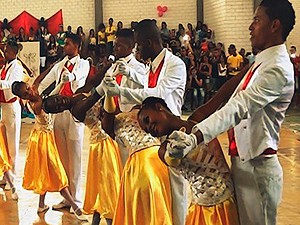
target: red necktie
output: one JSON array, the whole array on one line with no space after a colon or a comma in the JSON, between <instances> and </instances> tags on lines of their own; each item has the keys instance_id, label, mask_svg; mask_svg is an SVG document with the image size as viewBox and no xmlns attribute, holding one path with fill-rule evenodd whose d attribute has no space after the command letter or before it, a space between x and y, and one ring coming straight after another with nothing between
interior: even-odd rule
<instances>
[{"instance_id":1,"label":"red necktie","mask_svg":"<svg viewBox=\"0 0 300 225\"><path fill-rule=\"evenodd\" d=\"M120 87L122 79L123 75L121 74L117 74L115 78L116 80L116 82ZM114 97L114 101L117 108L119 108L119 105L118 96L114 96L113 99Z\"/></svg>"},{"instance_id":2,"label":"red necktie","mask_svg":"<svg viewBox=\"0 0 300 225\"><path fill-rule=\"evenodd\" d=\"M66 82L63 86L60 92L60 95L68 96L72 96L73 94L73 92L71 88L71 82ZM74 66L71 62L69 66L67 66L68 60L65 65L66 65L68 70L70 71L68 72L72 72L72 71L74 67Z\"/></svg>"},{"instance_id":3,"label":"red necktie","mask_svg":"<svg viewBox=\"0 0 300 225\"><path fill-rule=\"evenodd\" d=\"M160 63L156 70L155 71L154 73L151 68L150 70L148 84L148 88L152 88L156 87L159 75L160 75L161 70L164 63L164 58Z\"/></svg>"},{"instance_id":4,"label":"red necktie","mask_svg":"<svg viewBox=\"0 0 300 225\"><path fill-rule=\"evenodd\" d=\"M229 143L229 155L234 156L238 156L238 151L235 139L234 129L232 128L226 133L228 133ZM242 86L242 90L245 90L251 79L256 70L260 65L260 64L254 68L251 69L246 78Z\"/></svg>"},{"instance_id":5,"label":"red necktie","mask_svg":"<svg viewBox=\"0 0 300 225\"><path fill-rule=\"evenodd\" d=\"M5 80L6 76L6 71L7 73L6 66L7 65L4 65L2 70L1 73L1 80Z\"/></svg>"},{"instance_id":6,"label":"red necktie","mask_svg":"<svg viewBox=\"0 0 300 225\"><path fill-rule=\"evenodd\" d=\"M13 102L18 98L14 97L11 99L7 101L6 101L3 90L0 90L0 102L5 103L11 103ZM5 64L1 72L1 80L5 80L7 73L7 72L12 64L8 67L7 69Z\"/></svg>"}]
</instances>

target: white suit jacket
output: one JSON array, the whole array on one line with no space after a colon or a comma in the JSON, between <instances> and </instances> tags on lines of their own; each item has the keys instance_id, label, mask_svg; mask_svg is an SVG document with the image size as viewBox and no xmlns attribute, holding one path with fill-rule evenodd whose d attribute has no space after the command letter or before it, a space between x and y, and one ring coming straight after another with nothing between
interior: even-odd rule
<instances>
[{"instance_id":1,"label":"white suit jacket","mask_svg":"<svg viewBox=\"0 0 300 225\"><path fill-rule=\"evenodd\" d=\"M72 71L73 74L75 74L76 78L75 80L71 82L71 88L74 94L76 90L84 85L89 72L90 66L88 61L83 59L78 55L70 60L73 64L73 60L75 62L74 67ZM67 55L63 60L57 63L50 71L42 81L39 86L38 91L39 89L39 93L41 93L55 81L56 81L56 86L60 85L60 80L63 69L68 59Z\"/></svg>"},{"instance_id":2,"label":"white suit jacket","mask_svg":"<svg viewBox=\"0 0 300 225\"><path fill-rule=\"evenodd\" d=\"M234 97L231 98L225 106L194 127L194 131L199 129L203 134L205 144L209 142L223 132L227 131L230 128L234 127L236 141L239 155L241 160L245 162L262 154L265 149L270 148L278 150L279 134L281 125L285 117L285 113L291 101L294 90L294 79L293 66L291 62L285 45L281 44L267 49L258 54L256 58L255 65L260 65L255 72L246 89L241 91L241 87L247 76L243 79L235 92Z\"/></svg>"},{"instance_id":3,"label":"white suit jacket","mask_svg":"<svg viewBox=\"0 0 300 225\"><path fill-rule=\"evenodd\" d=\"M123 76L121 82L121 87L127 87L131 89L142 89L146 80L147 76L146 69L145 65L137 60L136 59L133 54L131 54L124 59L128 61L128 65L130 68L130 77ZM136 103L124 102L122 102L122 98L119 98L119 102L120 110L123 112L129 112Z\"/></svg>"},{"instance_id":4,"label":"white suit jacket","mask_svg":"<svg viewBox=\"0 0 300 225\"><path fill-rule=\"evenodd\" d=\"M4 67L2 69L0 73L1 75L1 73L4 68L7 70L5 79L0 81L0 89L2 89L4 94L5 100L8 101L14 97L16 96L12 93L11 89L12 83L15 81L22 81L23 77L23 67L21 63L16 59L14 59Z\"/></svg>"},{"instance_id":5,"label":"white suit jacket","mask_svg":"<svg viewBox=\"0 0 300 225\"><path fill-rule=\"evenodd\" d=\"M186 68L184 63L181 59L174 55L166 49L163 49L164 59L164 63L160 73L158 79L156 87L152 88L148 88L148 75L150 71L147 73L147 77L143 89L133 89L122 87L120 89L120 98L122 103L129 103L133 102L141 104L143 100L151 96L163 98L174 115L181 116L181 108L183 104L183 96L185 91L186 79Z\"/></svg>"}]
</instances>

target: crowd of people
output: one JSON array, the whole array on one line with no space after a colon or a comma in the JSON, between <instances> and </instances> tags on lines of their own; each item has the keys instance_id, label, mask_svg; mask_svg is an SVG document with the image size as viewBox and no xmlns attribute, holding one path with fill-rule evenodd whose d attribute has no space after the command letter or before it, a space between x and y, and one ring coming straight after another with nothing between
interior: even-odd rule
<instances>
[{"instance_id":1,"label":"crowd of people","mask_svg":"<svg viewBox=\"0 0 300 225\"><path fill-rule=\"evenodd\" d=\"M46 192L60 192L65 199L52 207L53 211L67 208L81 221L87 220L84 213L93 214L92 224L97 225L104 218L108 224L123 225L217 225L275 225L278 205L282 194L282 169L277 156L280 128L294 94L294 68L299 68L295 51L289 54L284 43L295 23L295 12L289 0L262 0L249 27L253 51L248 55L243 48L238 53L234 44L230 45L226 54L221 43L215 44L212 39L212 31L199 21L195 30L189 23L186 31L181 24L177 30L169 31L164 21L159 29L155 20L147 19L132 24L132 28L123 28L121 21L116 28L111 17L107 27L100 23L98 35L92 30L86 40L81 26L74 35L70 26L65 33L61 25L57 36L49 35L49 44L58 48L56 56L42 55L45 67L41 74L30 84L25 82L22 64L16 59L20 47L15 40L26 40L23 34L8 39L3 53L6 61L1 71L0 92L1 112L0 163L0 175L4 175L2 182L11 192L13 200L19 199L14 185L15 167L18 159L21 119L21 107L17 98L24 99L28 108L34 113L36 122L29 139L22 187L40 195L37 214L46 213L49 208L45 203ZM91 130L86 190L83 205L80 194L81 172L81 153L83 145L84 125ZM229 152L232 164L229 169L217 136L227 130L229 141ZM194 110L186 121L181 119L182 110ZM188 204L188 188L191 192L192 200ZM43 34L47 27L43 25L40 30ZM47 43L45 35L41 35L43 42ZM89 55L93 60L86 60Z\"/></svg>"}]
</instances>

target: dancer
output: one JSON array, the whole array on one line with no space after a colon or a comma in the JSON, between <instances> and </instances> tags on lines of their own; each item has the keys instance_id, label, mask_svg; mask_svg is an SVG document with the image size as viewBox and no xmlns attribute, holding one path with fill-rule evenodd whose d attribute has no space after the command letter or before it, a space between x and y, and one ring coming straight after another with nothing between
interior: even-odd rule
<instances>
[{"instance_id":1,"label":"dancer","mask_svg":"<svg viewBox=\"0 0 300 225\"><path fill-rule=\"evenodd\" d=\"M6 62L1 71L0 90L1 117L1 121L6 131L2 134L7 138L7 144L9 156L11 160L11 169L12 175L11 179L13 180L16 173L16 165L18 157L19 151L20 136L21 122L21 107L19 103L16 98L11 91L11 86L14 81L21 81L23 78L23 68L21 64L17 59L17 55L20 47L15 41L11 40L7 42L4 50L4 54ZM6 190L10 190L10 186L8 183L5 188Z\"/></svg>"},{"instance_id":2,"label":"dancer","mask_svg":"<svg viewBox=\"0 0 300 225\"><path fill-rule=\"evenodd\" d=\"M122 148L129 150L129 157L124 167L121 182L121 187L113 221L113 225L137 225L141 224L154 225L173 225L171 205L172 207L170 180L167 167L160 161L157 153L160 144L159 140L144 132L140 127L137 120L137 115L138 109L133 109L129 112L125 113L119 113L116 117L113 113L105 113L102 122L103 128L111 137L116 139L119 146L123 144ZM113 112L115 109L106 107L107 112ZM105 101L109 100L109 96ZM109 101L114 104L112 100Z\"/></svg>"},{"instance_id":3,"label":"dancer","mask_svg":"<svg viewBox=\"0 0 300 225\"><path fill-rule=\"evenodd\" d=\"M40 195L38 208L37 212L40 213L46 212L49 208L49 206L45 205L45 200L46 192L54 192L59 191L64 198L69 202L74 212L74 214L78 220L85 221L86 219L81 210L75 202L70 193L68 187L68 180L63 166L60 160L56 146L53 137L53 122L50 114L46 114L42 109L42 97L26 83L17 81L12 84L12 92L17 96L28 101L29 106L33 111L36 117L36 121L35 126L31 132L28 143L24 173L23 184L23 189L31 190Z\"/></svg>"},{"instance_id":4,"label":"dancer","mask_svg":"<svg viewBox=\"0 0 300 225\"><path fill-rule=\"evenodd\" d=\"M143 88L135 88L118 86L114 78L105 75L105 79L107 94L111 96L119 96L120 101L124 104L140 105L144 99L150 96L155 96L165 99L167 104L175 115L180 116L183 103L183 98L185 90L186 80L186 70L184 62L179 58L174 55L162 46L160 31L153 20L146 19L139 22L135 29L134 33L139 50L140 49L142 58L146 61L150 58L151 60L151 65L146 77ZM187 200L187 183L181 175L172 168L169 168L172 192L172 201L173 221L175 225L184 225L184 222L188 205ZM129 72L129 77L132 75ZM128 69L123 71L129 71Z\"/></svg>"},{"instance_id":5,"label":"dancer","mask_svg":"<svg viewBox=\"0 0 300 225\"><path fill-rule=\"evenodd\" d=\"M203 141L207 143L221 133L233 127L235 136L231 137L230 151L232 166L232 172L240 221L242 225L253 225L276 224L277 209L282 195L282 169L277 156L280 128L293 95L294 89L293 67L290 61L288 52L284 43L295 23L295 13L291 3L287 0L263 0L256 10L254 19L249 28L251 37L252 47L261 51L257 56L254 64L245 79L241 81L232 97L225 106L194 127L193 132L189 135L179 131L175 131L170 135L168 147L171 155L180 158L185 155L197 145Z\"/></svg>"},{"instance_id":6,"label":"dancer","mask_svg":"<svg viewBox=\"0 0 300 225\"><path fill-rule=\"evenodd\" d=\"M0 123L0 177L2 177L3 176L5 180L8 184L11 190L11 195L13 200L18 200L18 195L15 187L13 181L12 177L11 170L12 167L10 162L8 150L7 145L7 141L4 135L2 134L5 132L5 128L1 122Z\"/></svg>"},{"instance_id":7,"label":"dancer","mask_svg":"<svg viewBox=\"0 0 300 225\"><path fill-rule=\"evenodd\" d=\"M77 94L72 97L57 95L50 96L44 100L43 107L46 112L57 113L61 112L64 110L70 110L75 119L83 122L91 130L90 142L90 146L87 176L86 188L84 206L84 211L88 213L94 212L92 224L95 225L100 223L101 218L105 217L107 224L111 224L115 210L117 200L120 186L121 174L122 166L117 143L107 135L101 127L101 123L99 119L100 107L100 102L95 103L98 99L97 95L92 95L88 97L84 94Z\"/></svg>"},{"instance_id":8,"label":"dancer","mask_svg":"<svg viewBox=\"0 0 300 225\"><path fill-rule=\"evenodd\" d=\"M65 111L54 116L54 133L55 141L61 160L66 172L69 182L69 189L73 198L78 205L81 205L80 195L81 167L81 152L83 144L84 128L84 124L75 122L70 112L69 111ZM40 94L56 80L56 86L54 90L51 94L58 93L62 95L71 96L81 87L84 85L89 72L89 62L81 58L79 54L79 47L81 43L81 38L75 34L67 34L64 50L66 57L55 65L41 82L38 88ZM59 209L71 206L68 201L64 200L51 208L55 209ZM70 211L72 214L72 207Z\"/></svg>"},{"instance_id":9,"label":"dancer","mask_svg":"<svg viewBox=\"0 0 300 225\"><path fill-rule=\"evenodd\" d=\"M159 152L160 158L167 164L177 169L190 183L192 194L192 202L189 208L186 220L186 225L239 225L234 196L234 190L230 175L230 170L225 159L220 145L217 139L212 140L208 145L199 145L182 159L171 158L166 150L167 139L161 146ZM175 130L184 129L188 134L196 123L189 119L187 121L183 120L171 113L164 100L153 97L149 97L144 101L138 114L138 120L141 127L153 136L158 137L171 134ZM194 112L199 114L199 111Z\"/></svg>"}]
</instances>

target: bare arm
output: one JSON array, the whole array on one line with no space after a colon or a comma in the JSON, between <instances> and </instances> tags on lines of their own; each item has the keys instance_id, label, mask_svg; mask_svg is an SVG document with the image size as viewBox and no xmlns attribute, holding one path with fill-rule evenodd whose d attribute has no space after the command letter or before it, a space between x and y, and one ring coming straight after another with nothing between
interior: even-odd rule
<instances>
[{"instance_id":1,"label":"bare arm","mask_svg":"<svg viewBox=\"0 0 300 225\"><path fill-rule=\"evenodd\" d=\"M78 93L87 93L91 91L93 87L97 87L101 82L104 77L104 76L107 71L111 66L111 63L109 63L102 69L97 72L92 78L88 77L84 86L80 88L75 92Z\"/></svg>"},{"instance_id":2,"label":"bare arm","mask_svg":"<svg viewBox=\"0 0 300 225\"><path fill-rule=\"evenodd\" d=\"M83 122L85 118L86 114L86 112L102 97L96 92L94 92L93 95L90 96L81 100L76 102L72 108L71 111L72 114L78 121Z\"/></svg>"}]
</instances>

